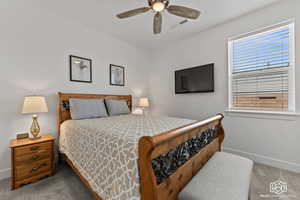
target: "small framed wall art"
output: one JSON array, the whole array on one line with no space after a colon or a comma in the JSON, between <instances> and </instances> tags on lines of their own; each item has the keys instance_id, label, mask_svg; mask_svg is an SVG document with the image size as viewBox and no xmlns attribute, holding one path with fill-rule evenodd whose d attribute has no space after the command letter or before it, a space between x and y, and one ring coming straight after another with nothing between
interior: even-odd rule
<instances>
[{"instance_id":1,"label":"small framed wall art","mask_svg":"<svg viewBox=\"0 0 300 200\"><path fill-rule=\"evenodd\" d=\"M92 60L90 59L85 58L72 55L69 56L70 68L70 81L78 82L91 83L92 83Z\"/></svg>"},{"instance_id":2,"label":"small framed wall art","mask_svg":"<svg viewBox=\"0 0 300 200\"><path fill-rule=\"evenodd\" d=\"M121 66L110 64L110 85L119 86L124 86L125 84L125 68Z\"/></svg>"}]
</instances>

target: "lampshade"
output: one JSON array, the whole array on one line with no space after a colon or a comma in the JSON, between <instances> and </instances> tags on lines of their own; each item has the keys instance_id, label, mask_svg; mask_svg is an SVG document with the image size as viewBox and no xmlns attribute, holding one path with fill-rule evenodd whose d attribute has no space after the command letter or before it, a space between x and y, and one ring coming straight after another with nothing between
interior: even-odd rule
<instances>
[{"instance_id":1,"label":"lampshade","mask_svg":"<svg viewBox=\"0 0 300 200\"><path fill-rule=\"evenodd\" d=\"M41 96L29 96L24 98L24 102L22 112L23 114L38 113L48 112L48 109L45 97Z\"/></svg>"},{"instance_id":2,"label":"lampshade","mask_svg":"<svg viewBox=\"0 0 300 200\"><path fill-rule=\"evenodd\" d=\"M149 107L149 102L148 98L141 98L139 102L139 106L142 107Z\"/></svg>"}]
</instances>

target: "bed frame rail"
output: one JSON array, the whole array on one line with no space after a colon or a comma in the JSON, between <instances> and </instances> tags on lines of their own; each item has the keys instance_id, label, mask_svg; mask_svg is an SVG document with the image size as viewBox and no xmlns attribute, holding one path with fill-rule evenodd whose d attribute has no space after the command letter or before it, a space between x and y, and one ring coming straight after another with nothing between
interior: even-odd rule
<instances>
[{"instance_id":1,"label":"bed frame rail","mask_svg":"<svg viewBox=\"0 0 300 200\"><path fill-rule=\"evenodd\" d=\"M200 122L198 122L162 133L158 135L142 137L139 142L139 161L140 181L141 185L140 189L142 200L176 200L179 193L188 183L192 178L206 163L214 153L221 150L221 145L224 139L224 130L222 125L223 115L221 114L216 115L216 116ZM201 149L201 151L197 153L181 166L165 180L160 183L157 182L157 178L153 170L152 161L156 158L169 152L177 148L178 146L183 144L192 138L200 135L209 130L214 128L217 128L218 136L211 142Z\"/></svg>"}]
</instances>

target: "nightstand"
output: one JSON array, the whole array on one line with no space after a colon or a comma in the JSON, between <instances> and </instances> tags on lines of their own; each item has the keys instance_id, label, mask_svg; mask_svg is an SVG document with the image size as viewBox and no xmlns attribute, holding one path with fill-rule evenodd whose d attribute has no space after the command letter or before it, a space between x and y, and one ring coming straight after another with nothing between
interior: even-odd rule
<instances>
[{"instance_id":1,"label":"nightstand","mask_svg":"<svg viewBox=\"0 0 300 200\"><path fill-rule=\"evenodd\" d=\"M41 135L41 138L33 140L29 139L12 140L10 144L11 152L11 189L13 190L18 188L25 184L35 182L45 177L54 175L54 142L55 138L51 134Z\"/></svg>"}]
</instances>

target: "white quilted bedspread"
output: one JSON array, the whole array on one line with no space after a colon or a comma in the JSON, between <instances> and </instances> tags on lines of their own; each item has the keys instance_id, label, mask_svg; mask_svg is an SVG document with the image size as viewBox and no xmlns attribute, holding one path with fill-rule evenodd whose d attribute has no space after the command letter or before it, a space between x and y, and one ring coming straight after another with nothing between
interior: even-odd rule
<instances>
[{"instance_id":1,"label":"white quilted bedspread","mask_svg":"<svg viewBox=\"0 0 300 200\"><path fill-rule=\"evenodd\" d=\"M140 137L145 136L152 136L156 134L194 122L191 120L157 116L122 115L124 116L118 116L103 118L80 120L70 120L63 123L61 127L60 138L60 151L66 154L80 172L88 181L93 189L105 200L140 200L138 168L138 142Z\"/></svg>"}]
</instances>

